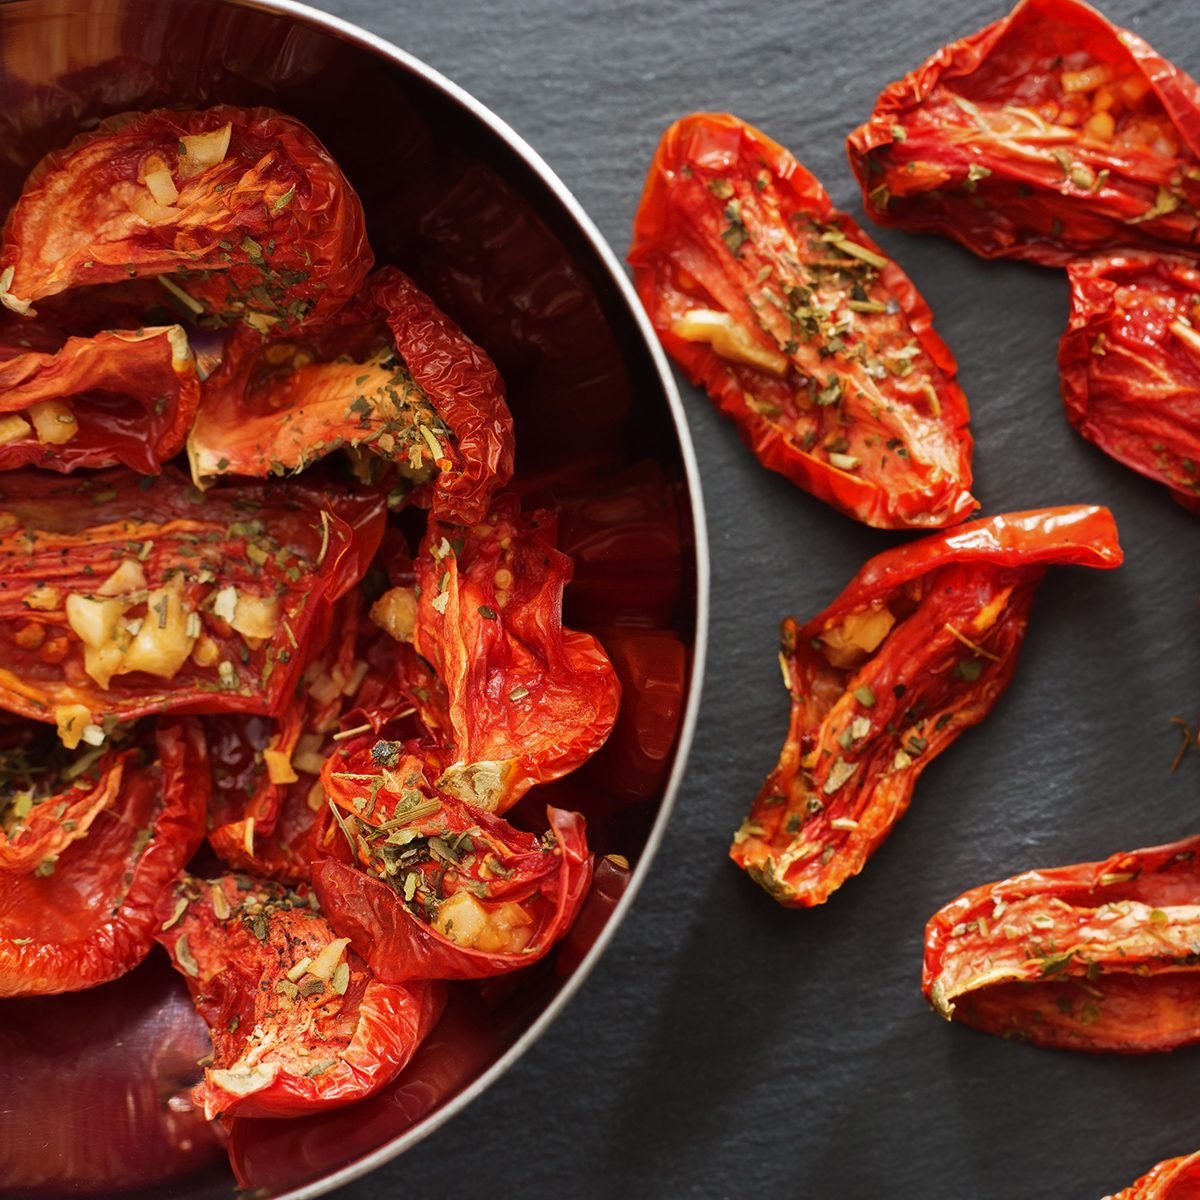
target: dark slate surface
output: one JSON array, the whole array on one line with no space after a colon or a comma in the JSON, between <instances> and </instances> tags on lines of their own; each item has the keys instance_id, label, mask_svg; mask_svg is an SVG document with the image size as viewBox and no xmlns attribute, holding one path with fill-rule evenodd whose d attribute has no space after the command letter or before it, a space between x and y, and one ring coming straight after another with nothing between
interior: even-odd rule
<instances>
[{"instance_id":1,"label":"dark slate surface","mask_svg":"<svg viewBox=\"0 0 1200 1200\"><path fill-rule=\"evenodd\" d=\"M682 387L704 480L714 566L710 665L697 737L680 803L650 880L592 979L545 1038L497 1086L411 1153L337 1193L344 1200L381 1200L394 1195L740 1197L751 1192L795 1197L1086 1200L1123 1186L1160 1158L1200 1147L1195 1105L1200 1049L1135 1061L1039 1051L942 1024L925 1009L918 987L923 923L935 909L968 887L1031 866L1071 862L1196 831L1200 754L1169 775L1177 738L1168 718L1197 711L1199 528L1155 486L1123 470L1072 434L1060 410L1054 353L1067 308L1064 276L1016 264L985 264L947 242L874 230L930 300L973 404L978 494L988 512L1071 501L1102 501L1115 509L1129 561L1118 574L1057 571L1044 584L1014 685L985 725L969 733L922 778L911 812L862 875L817 912L779 910L724 858L728 840L779 748L787 717L774 654L779 617L821 608L864 559L896 539L854 525L760 468L700 395ZM631 0L581 8L564 0L461 1L441 7L409 0L332 0L325 6L408 49L467 88L520 131L567 182L617 250L624 251L646 164L665 124L691 109L729 108L792 148L853 215L863 211L843 154L843 136L869 113L877 91L940 45L1001 15L1000 3L750 4ZM1109 0L1108 14L1200 74L1200 28L1190 5Z\"/></svg>"}]
</instances>

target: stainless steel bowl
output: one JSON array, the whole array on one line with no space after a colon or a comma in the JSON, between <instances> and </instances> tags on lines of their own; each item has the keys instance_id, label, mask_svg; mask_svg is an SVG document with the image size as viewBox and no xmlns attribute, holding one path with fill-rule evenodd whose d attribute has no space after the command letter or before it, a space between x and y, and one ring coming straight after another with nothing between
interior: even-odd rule
<instances>
[{"instance_id":1,"label":"stainless steel bowl","mask_svg":"<svg viewBox=\"0 0 1200 1200\"><path fill-rule=\"evenodd\" d=\"M463 1108L532 1044L587 976L648 870L680 782L698 704L707 611L707 555L696 465L670 372L616 258L559 180L513 131L460 89L399 49L338 20L295 4L236 0L0 0L0 207L7 208L40 155L111 113L159 105L268 104L305 120L325 142L363 196L376 256L408 268L492 355L506 376L517 426L518 482L531 497L565 502L564 535L577 559L577 582L567 593L567 620L625 647L628 662L653 643L659 665L627 672L620 739L547 798L586 812L597 850L629 858L631 875L606 870L571 938L547 962L482 988L460 988L442 1023L402 1077L381 1096L350 1109L291 1122L240 1122L228 1140L239 1184L264 1196L309 1197L327 1191L397 1155ZM0 1002L0 1185L6 1194L209 1198L230 1195L235 1183L222 1148L185 1099L206 1039L166 965L154 958L123 981L74 996Z\"/></svg>"}]
</instances>

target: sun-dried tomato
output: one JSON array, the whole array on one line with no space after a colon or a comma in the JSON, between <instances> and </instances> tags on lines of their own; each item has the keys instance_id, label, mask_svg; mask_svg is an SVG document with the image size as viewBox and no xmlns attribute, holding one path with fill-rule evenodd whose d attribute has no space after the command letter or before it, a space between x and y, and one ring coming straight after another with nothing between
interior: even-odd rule
<instances>
[{"instance_id":1,"label":"sun-dried tomato","mask_svg":"<svg viewBox=\"0 0 1200 1200\"><path fill-rule=\"evenodd\" d=\"M1012 257L1060 267L1077 255L1125 246L1193 250L1200 235L1200 87L1130 31L1118 28L1081 0L1023 0L1008 16L944 48L880 95L870 119L848 137L848 152L870 215L882 224L949 235L984 257Z\"/></svg>"},{"instance_id":2,"label":"sun-dried tomato","mask_svg":"<svg viewBox=\"0 0 1200 1200\"><path fill-rule=\"evenodd\" d=\"M194 1094L210 1119L221 1114L279 1118L353 1103L380 1089L400 1072L440 1014L444 996L436 986L424 981L402 986L377 981L346 939L337 937L308 894L241 876L228 875L210 881L186 875L159 899L157 940L169 951L213 1037L213 1058Z\"/></svg>"},{"instance_id":3,"label":"sun-dried tomato","mask_svg":"<svg viewBox=\"0 0 1200 1200\"><path fill-rule=\"evenodd\" d=\"M263 334L288 332L325 321L359 291L373 262L360 201L348 181L316 137L300 122L266 108L245 109L222 105L200 111L161 110L115 115L43 159L30 175L0 237L0 301L17 313L33 312L29 305L71 289L155 275L196 320L225 324L243 322Z\"/></svg>"},{"instance_id":4,"label":"sun-dried tomato","mask_svg":"<svg viewBox=\"0 0 1200 1200\"><path fill-rule=\"evenodd\" d=\"M327 638L333 604L361 578L379 541L385 516L382 496L296 482L281 490L256 484L201 494L173 469L155 479L116 469L64 478L29 469L0 476L0 674L0 707L56 725L70 747L109 719L125 720L167 710L277 713L307 663Z\"/></svg>"},{"instance_id":5,"label":"sun-dried tomato","mask_svg":"<svg viewBox=\"0 0 1200 1200\"><path fill-rule=\"evenodd\" d=\"M959 735L987 715L1011 679L1038 583L1050 563L1115 568L1123 560L1112 516L1105 508L1079 506L1010 514L984 519L889 550L870 560L829 607L802 626L790 618L783 622L780 660L792 700L790 727L781 755L734 839L730 856L778 902L791 906L819 905L861 868L907 809L919 774Z\"/></svg>"},{"instance_id":6,"label":"sun-dried tomato","mask_svg":"<svg viewBox=\"0 0 1200 1200\"><path fill-rule=\"evenodd\" d=\"M665 347L693 381L704 386L762 463L847 514L870 525L888 528L944 526L960 521L978 505L972 496L967 401L954 377L956 360L932 328L932 314L910 280L849 216L836 210L822 186L790 153L757 130L726 114L694 114L670 127L657 150L637 214L629 257L640 296Z\"/></svg>"},{"instance_id":7,"label":"sun-dried tomato","mask_svg":"<svg viewBox=\"0 0 1200 1200\"><path fill-rule=\"evenodd\" d=\"M194 359L184 329L177 325L124 332L102 332L91 338L38 338L31 346L22 329L6 328L0 335L0 471L31 464L58 472L123 464L143 473L157 474L165 462L182 449L198 403L199 386Z\"/></svg>"},{"instance_id":8,"label":"sun-dried tomato","mask_svg":"<svg viewBox=\"0 0 1200 1200\"><path fill-rule=\"evenodd\" d=\"M1166 846L1114 854L1108 860L1030 872L973 889L934 914L926 928L923 992L941 1015L992 1033L1045 1045L1092 1051L1144 1052L1168 1050L1200 1040L1200 843L1195 837Z\"/></svg>"},{"instance_id":9,"label":"sun-dried tomato","mask_svg":"<svg viewBox=\"0 0 1200 1200\"><path fill-rule=\"evenodd\" d=\"M1147 252L1127 252L1074 261L1067 267L1071 288L1071 316L1059 348L1062 393L1069 419L1079 432L1114 458L1142 474L1166 484L1185 505L1200 504L1200 270L1192 260Z\"/></svg>"},{"instance_id":10,"label":"sun-dried tomato","mask_svg":"<svg viewBox=\"0 0 1200 1200\"><path fill-rule=\"evenodd\" d=\"M75 991L117 978L141 962L151 948L156 927L154 905L201 843L209 772L203 736L196 721L164 722L138 746L107 751L79 782L32 782L29 810L24 812L12 780L4 783L5 828L0 869L0 996Z\"/></svg>"}]
</instances>

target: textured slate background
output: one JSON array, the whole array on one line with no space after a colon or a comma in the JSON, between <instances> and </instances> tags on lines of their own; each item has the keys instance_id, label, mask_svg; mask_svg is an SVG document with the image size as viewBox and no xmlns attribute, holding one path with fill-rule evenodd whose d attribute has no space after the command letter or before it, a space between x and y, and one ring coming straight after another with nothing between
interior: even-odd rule
<instances>
[{"instance_id":1,"label":"textured slate background","mask_svg":"<svg viewBox=\"0 0 1200 1200\"><path fill-rule=\"evenodd\" d=\"M952 244L883 230L874 232L930 300L973 404L978 494L987 512L1071 501L1102 501L1115 509L1129 560L1118 574L1058 571L1044 583L1015 683L987 724L968 734L923 777L911 812L865 872L818 912L780 911L725 860L726 843L780 747L787 715L774 655L779 617L822 608L864 559L897 539L858 527L760 469L702 397L682 386L703 475L713 559L711 657L697 738L680 803L650 880L591 981L549 1033L494 1089L408 1155L337 1193L341 1200L378 1200L412 1189L431 1196L739 1197L751 1190L800 1197L1085 1200L1119 1188L1160 1158L1200 1147L1195 1103L1200 1050L1141 1060L1079 1057L1030 1049L941 1024L925 1008L918 989L923 924L932 911L967 887L1029 867L1082 860L1196 831L1200 755L1168 774L1177 739L1168 718L1197 712L1200 529L1156 487L1123 470L1073 435L1060 412L1054 354L1067 309L1060 273L978 261ZM617 250L624 252L645 166L666 123L691 109L730 109L784 143L821 177L837 203L863 219L842 138L868 114L878 90L944 43L1002 14L999 2L748 5L627 0L584 8L559 0L432 5L411 0L331 0L323 6L396 42L462 84L523 134L575 192ZM1200 29L1191 6L1110 0L1107 13L1200 74Z\"/></svg>"}]
</instances>

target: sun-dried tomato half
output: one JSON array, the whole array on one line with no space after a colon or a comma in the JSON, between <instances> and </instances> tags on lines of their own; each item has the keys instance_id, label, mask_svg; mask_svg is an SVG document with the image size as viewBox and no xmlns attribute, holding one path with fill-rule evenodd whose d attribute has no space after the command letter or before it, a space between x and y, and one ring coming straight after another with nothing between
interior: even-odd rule
<instances>
[{"instance_id":1,"label":"sun-dried tomato half","mask_svg":"<svg viewBox=\"0 0 1200 1200\"><path fill-rule=\"evenodd\" d=\"M581 815L548 808L549 831L540 838L438 790L429 777L437 772L424 745L361 737L330 757L322 776L333 819L326 827L325 843L331 855L313 865L313 884L333 927L350 938L382 980L480 978L508 972L538 961L570 927L587 892L593 871Z\"/></svg>"},{"instance_id":2,"label":"sun-dried tomato half","mask_svg":"<svg viewBox=\"0 0 1200 1200\"><path fill-rule=\"evenodd\" d=\"M199 413L188 439L193 478L201 486L221 475L270 476L297 472L331 452L345 448L354 455L358 473L375 483L390 464L394 499L419 485L432 485L430 501L441 516L470 522L483 515L493 490L507 482L512 473L513 431L501 381L490 359L395 268L384 268L371 279L369 290L330 328L265 343L248 330L230 336L220 369L205 381Z\"/></svg>"},{"instance_id":3,"label":"sun-dried tomato half","mask_svg":"<svg viewBox=\"0 0 1200 1200\"><path fill-rule=\"evenodd\" d=\"M971 890L935 914L926 928L923 992L941 1015L996 1034L1044 1045L1091 1051L1143 1052L1168 1050L1200 1040L1200 837L1165 846L1116 854L1104 861L1030 872Z\"/></svg>"},{"instance_id":4,"label":"sun-dried tomato half","mask_svg":"<svg viewBox=\"0 0 1200 1200\"><path fill-rule=\"evenodd\" d=\"M0 780L0 812L4 829L0 859L0 995L43 994L80 990L119 977L142 961L153 943L155 902L199 846L202 839L209 770L203 736L196 721L164 722L138 746L108 751L92 764L75 762L80 773L72 779L70 768L47 779L39 772L22 788L12 777Z\"/></svg>"},{"instance_id":5,"label":"sun-dried tomato half","mask_svg":"<svg viewBox=\"0 0 1200 1200\"><path fill-rule=\"evenodd\" d=\"M1074 261L1067 267L1071 288L1071 318L1058 348L1062 393L1069 420L1082 435L1114 458L1142 474L1166 484L1181 501L1194 507L1200 500L1200 270L1194 262L1174 255L1127 252Z\"/></svg>"},{"instance_id":6,"label":"sun-dried tomato half","mask_svg":"<svg viewBox=\"0 0 1200 1200\"><path fill-rule=\"evenodd\" d=\"M1200 1195L1200 1152L1164 1160L1128 1187L1103 1200L1196 1200Z\"/></svg>"},{"instance_id":7,"label":"sun-dried tomato half","mask_svg":"<svg viewBox=\"0 0 1200 1200\"><path fill-rule=\"evenodd\" d=\"M1112 516L1105 508L1079 506L1015 513L984 519L886 551L870 560L829 607L802 626L790 618L783 622L781 663L792 700L790 727L780 758L735 837L730 856L779 903L790 906L819 905L861 868L907 809L919 775L938 754L991 710L1011 678L1038 583L1050 563L1112 568L1123 561Z\"/></svg>"},{"instance_id":8,"label":"sun-dried tomato half","mask_svg":"<svg viewBox=\"0 0 1200 1200\"><path fill-rule=\"evenodd\" d=\"M30 464L58 471L123 465L153 475L183 447L199 398L199 385L193 356L184 329L176 326L105 332L90 338L51 339L52 348L43 349L44 337L29 346L22 327L6 328L0 335L0 471Z\"/></svg>"},{"instance_id":9,"label":"sun-dried tomato half","mask_svg":"<svg viewBox=\"0 0 1200 1200\"><path fill-rule=\"evenodd\" d=\"M133 277L160 276L164 286L198 322L245 323L261 333L290 331L324 322L359 291L373 263L360 199L319 140L300 122L266 108L245 109L222 105L202 111L160 110L114 116L48 156L34 169L6 222L0 244L0 302L22 314L40 300L81 286L116 283Z\"/></svg>"},{"instance_id":10,"label":"sun-dried tomato half","mask_svg":"<svg viewBox=\"0 0 1200 1200\"><path fill-rule=\"evenodd\" d=\"M401 987L376 980L345 937L337 937L309 892L297 892L241 875L205 880L186 875L158 901L158 938L188 986L213 1038L213 1058L194 1094L210 1119L219 1115L283 1117L345 1105L374 1093L398 1074L439 1016L444 998L436 986L424 981Z\"/></svg>"},{"instance_id":11,"label":"sun-dried tomato half","mask_svg":"<svg viewBox=\"0 0 1200 1200\"><path fill-rule=\"evenodd\" d=\"M848 152L870 215L882 224L949 235L982 256L1020 258L1059 267L1078 255L1125 246L1194 250L1200 233L1200 87L1131 32L1117 27L1081 0L1023 0L1010 15L944 48L880 95L869 121L849 135Z\"/></svg>"},{"instance_id":12,"label":"sun-dried tomato half","mask_svg":"<svg viewBox=\"0 0 1200 1200\"><path fill-rule=\"evenodd\" d=\"M592 635L562 628L562 589L570 575L571 561L554 548L554 515L542 509L522 516L517 498L504 494L480 524L465 527L431 519L415 564L416 589L393 588L376 604L372 615L398 639L408 640L432 666L448 692L451 733L438 786L472 804L499 813L511 807L532 785L561 777L587 760L605 741L617 717L620 683L602 647Z\"/></svg>"},{"instance_id":13,"label":"sun-dried tomato half","mask_svg":"<svg viewBox=\"0 0 1200 1200\"><path fill-rule=\"evenodd\" d=\"M327 638L333 603L362 577L379 541L385 516L383 497L294 482L286 490L257 485L200 493L173 469L154 479L120 469L66 479L29 469L0 476L0 682L0 707L58 726L67 746L102 737L104 723L168 710L275 713L285 703L305 665Z\"/></svg>"},{"instance_id":14,"label":"sun-dried tomato half","mask_svg":"<svg viewBox=\"0 0 1200 1200\"><path fill-rule=\"evenodd\" d=\"M663 344L693 382L704 385L720 410L730 417L761 462L851 517L877 527L945 526L961 520L978 505L972 496L967 401L956 381L956 360L932 328L932 314L910 280L850 217L835 208L821 185L789 152L757 130L726 114L694 114L670 126L655 155L639 208L629 257L638 291Z\"/></svg>"}]
</instances>

